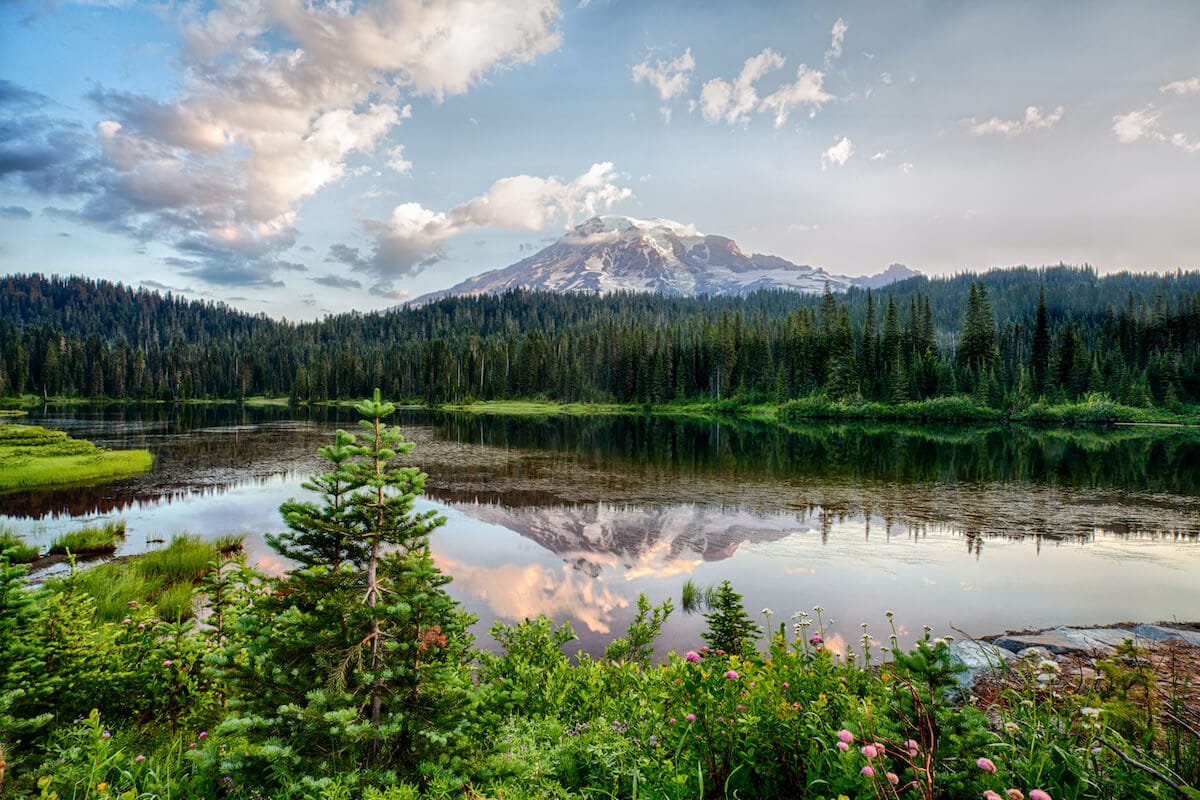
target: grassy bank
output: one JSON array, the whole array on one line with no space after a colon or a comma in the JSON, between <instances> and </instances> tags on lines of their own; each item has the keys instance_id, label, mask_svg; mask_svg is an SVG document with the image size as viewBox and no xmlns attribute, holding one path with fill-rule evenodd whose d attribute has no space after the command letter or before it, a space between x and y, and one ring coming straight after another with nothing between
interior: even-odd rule
<instances>
[{"instance_id":1,"label":"grassy bank","mask_svg":"<svg viewBox=\"0 0 1200 800\"><path fill-rule=\"evenodd\" d=\"M126 524L124 520L108 521L100 526L91 526L60 535L53 540L47 555L62 555L71 554L79 556L90 556L106 554L115 552L118 545L125 537Z\"/></svg>"},{"instance_id":2,"label":"grassy bank","mask_svg":"<svg viewBox=\"0 0 1200 800\"><path fill-rule=\"evenodd\" d=\"M35 488L110 480L142 473L150 468L153 458L147 450L110 451L96 446L90 442L71 438L66 433L35 426L0 424L0 491Z\"/></svg>"}]
</instances>

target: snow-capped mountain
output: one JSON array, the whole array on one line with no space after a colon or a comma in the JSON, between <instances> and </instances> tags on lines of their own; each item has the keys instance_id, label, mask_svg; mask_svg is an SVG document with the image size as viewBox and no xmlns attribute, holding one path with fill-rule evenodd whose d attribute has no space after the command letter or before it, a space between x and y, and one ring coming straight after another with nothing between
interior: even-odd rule
<instances>
[{"instance_id":1,"label":"snow-capped mountain","mask_svg":"<svg viewBox=\"0 0 1200 800\"><path fill-rule=\"evenodd\" d=\"M858 285L875 287L920 274L894 263L887 272L864 279L833 275L820 268L797 265L777 256L744 253L731 238L700 233L695 227L663 219L644 220L621 216L602 216L589 219L541 251L510 266L478 275L450 288L421 296L413 304L423 304L446 296L502 292L517 288L566 292L607 292L621 291L654 292L676 296L746 294L762 289L785 289L821 293L827 285L835 291Z\"/></svg>"}]
</instances>

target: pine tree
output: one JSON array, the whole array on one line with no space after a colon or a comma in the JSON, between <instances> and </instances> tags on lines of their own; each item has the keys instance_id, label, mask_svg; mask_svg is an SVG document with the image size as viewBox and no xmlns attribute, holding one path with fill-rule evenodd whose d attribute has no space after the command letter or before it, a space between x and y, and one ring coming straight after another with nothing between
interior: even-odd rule
<instances>
[{"instance_id":1,"label":"pine tree","mask_svg":"<svg viewBox=\"0 0 1200 800\"><path fill-rule=\"evenodd\" d=\"M1050 351L1050 338L1044 287L1039 290L1039 297L1036 316L1033 339L1031 346L1030 361L1034 391L1038 395L1046 393L1049 369Z\"/></svg>"},{"instance_id":2,"label":"pine tree","mask_svg":"<svg viewBox=\"0 0 1200 800\"><path fill-rule=\"evenodd\" d=\"M710 611L704 615L709 629L700 635L712 649L730 655L748 656L754 652L757 639L761 632L759 626L749 617L744 607L741 594L736 592L729 581L725 580L713 590L712 596L707 602Z\"/></svg>"}]
</instances>

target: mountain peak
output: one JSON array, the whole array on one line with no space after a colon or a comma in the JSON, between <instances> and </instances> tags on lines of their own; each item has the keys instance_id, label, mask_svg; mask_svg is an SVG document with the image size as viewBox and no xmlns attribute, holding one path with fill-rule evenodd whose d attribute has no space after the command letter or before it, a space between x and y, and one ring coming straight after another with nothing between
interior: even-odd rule
<instances>
[{"instance_id":1,"label":"mountain peak","mask_svg":"<svg viewBox=\"0 0 1200 800\"><path fill-rule=\"evenodd\" d=\"M588 219L539 252L508 267L478 275L448 289L426 295L413 302L418 305L451 295L498 293L517 288L563 292L654 292L676 296L733 294L743 295L764 289L786 289L805 292L823 292L826 286L839 291L854 285L881 285L918 274L896 263L883 273L864 280L832 275L822 269L798 265L777 256L758 254L746 255L731 238L702 233L693 225L662 218L643 219L619 215L603 215Z\"/></svg>"}]
</instances>

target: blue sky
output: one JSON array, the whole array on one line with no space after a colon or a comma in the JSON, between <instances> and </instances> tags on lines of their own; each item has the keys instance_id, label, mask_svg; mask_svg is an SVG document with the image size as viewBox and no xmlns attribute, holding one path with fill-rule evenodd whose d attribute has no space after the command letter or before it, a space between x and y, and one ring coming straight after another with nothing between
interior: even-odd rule
<instances>
[{"instance_id":1,"label":"blue sky","mask_svg":"<svg viewBox=\"0 0 1200 800\"><path fill-rule=\"evenodd\" d=\"M1103 271L1200 268L1200 5L1193 2L1118 3L936 2L669 2L518 0L160 3L57 1L0 3L0 272L75 273L183 292L290 319L383 307L520 259L596 212L670 218L734 238L744 248L851 275L877 272L896 260L931 274L1018 264L1091 263Z\"/></svg>"}]
</instances>

